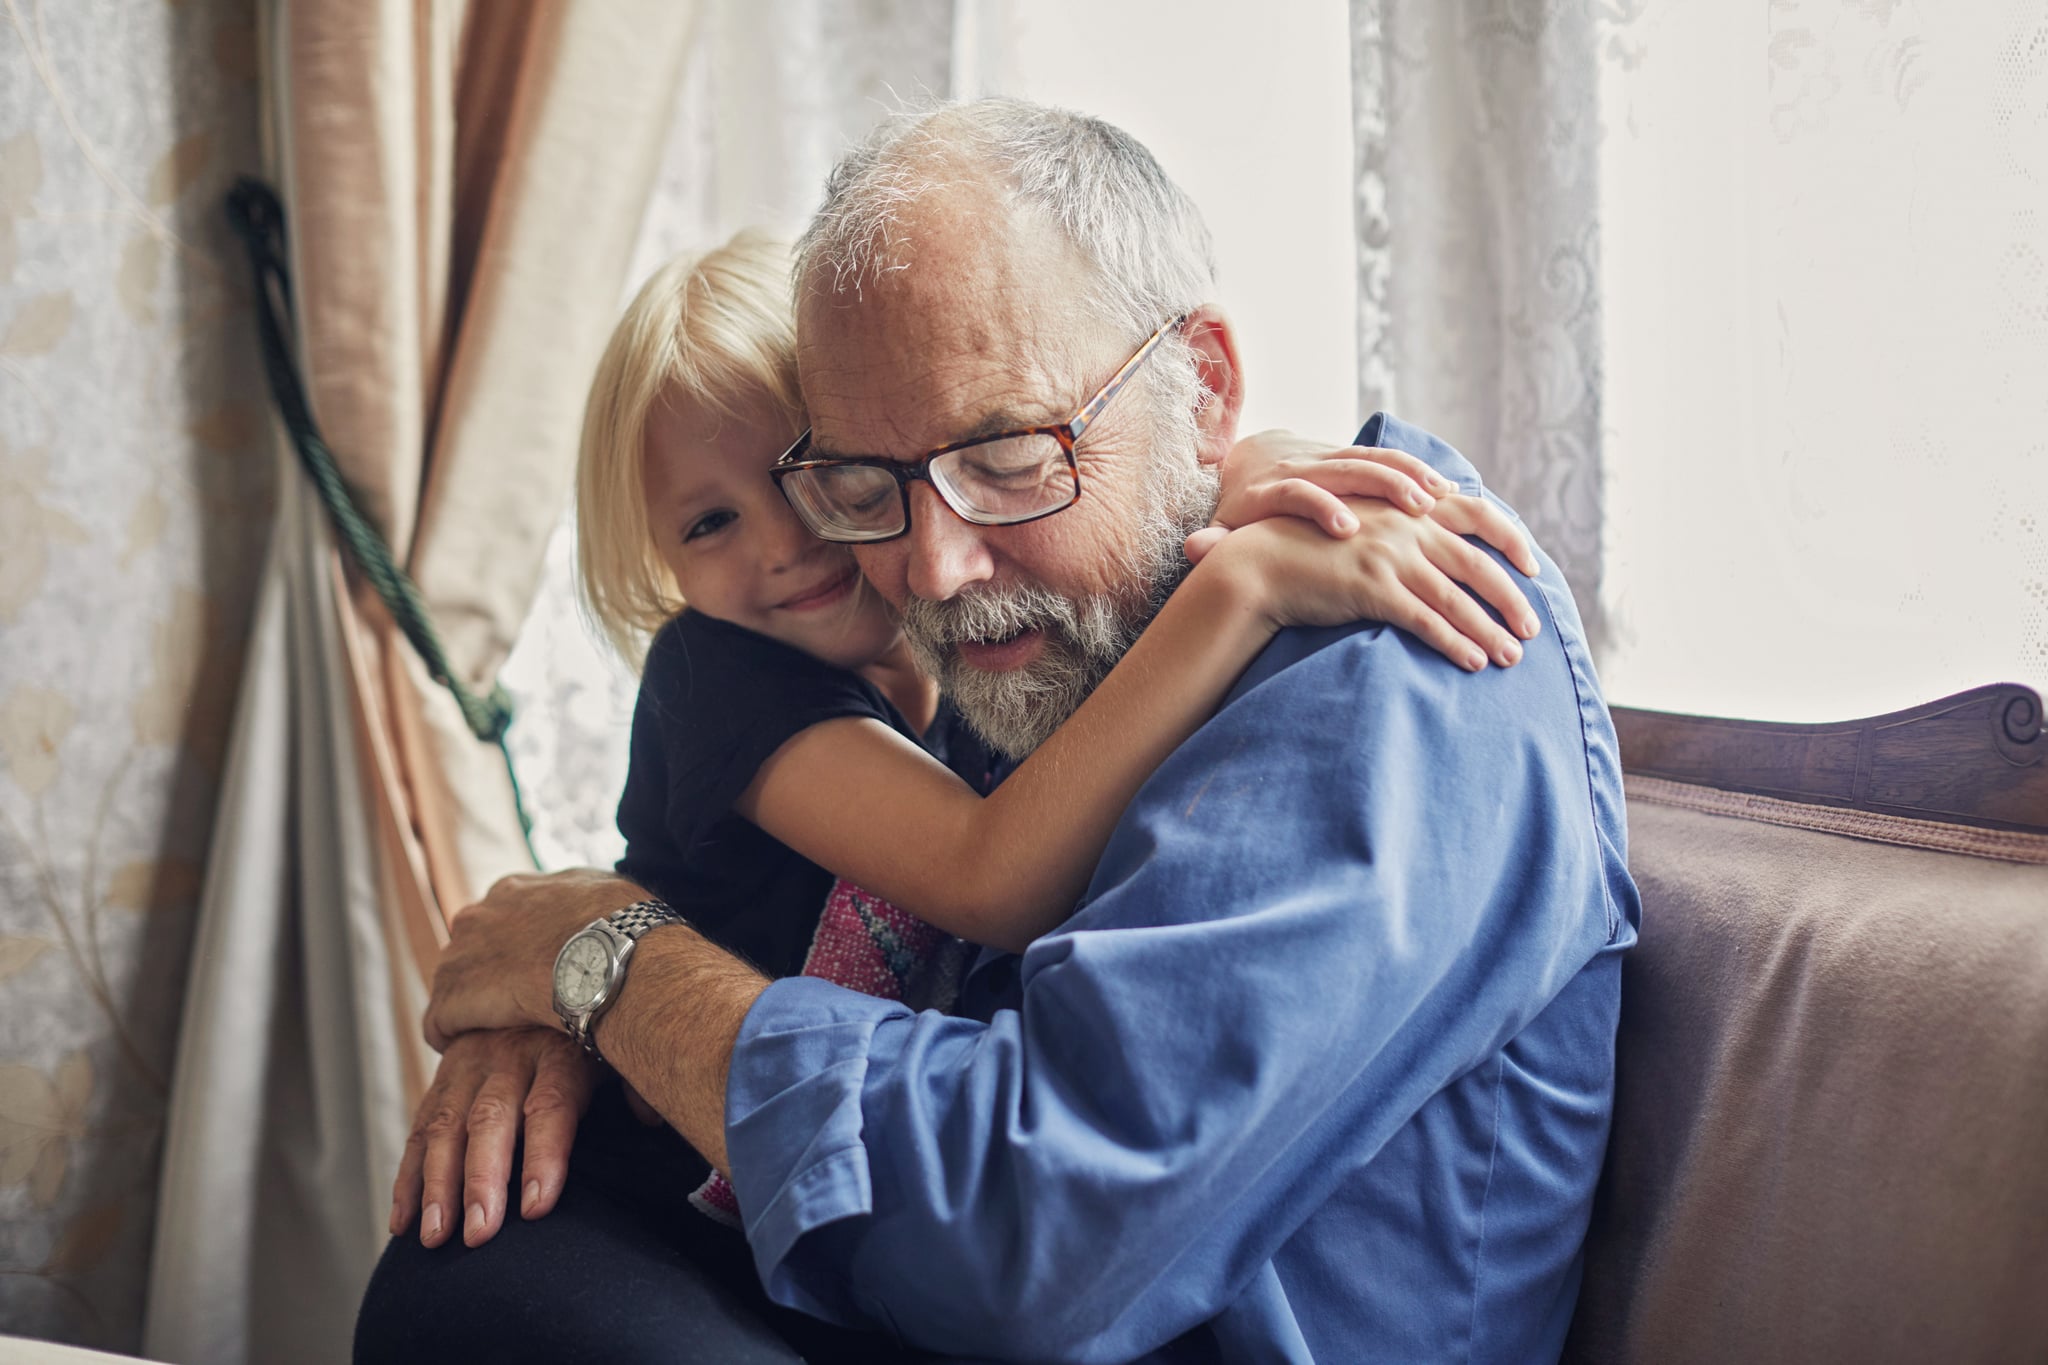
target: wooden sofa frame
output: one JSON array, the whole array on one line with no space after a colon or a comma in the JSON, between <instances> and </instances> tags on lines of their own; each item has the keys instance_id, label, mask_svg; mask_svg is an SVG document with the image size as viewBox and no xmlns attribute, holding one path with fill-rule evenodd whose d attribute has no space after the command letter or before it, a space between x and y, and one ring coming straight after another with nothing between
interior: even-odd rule
<instances>
[{"instance_id":1,"label":"wooden sofa frame","mask_svg":"<svg viewBox=\"0 0 2048 1365\"><path fill-rule=\"evenodd\" d=\"M2048 737L2040 694L2017 683L1983 686L1899 712L1836 724L1796 724L1733 720L1612 707L1625 772L1632 778L1660 779L1783 800L1889 816L2031 832L2048 832Z\"/></svg>"}]
</instances>

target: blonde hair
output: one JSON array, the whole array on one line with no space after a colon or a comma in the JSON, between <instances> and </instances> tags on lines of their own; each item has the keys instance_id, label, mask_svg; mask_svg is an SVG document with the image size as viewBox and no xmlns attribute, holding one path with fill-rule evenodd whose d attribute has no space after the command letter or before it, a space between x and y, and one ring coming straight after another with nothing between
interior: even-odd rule
<instances>
[{"instance_id":1,"label":"blonde hair","mask_svg":"<svg viewBox=\"0 0 2048 1365\"><path fill-rule=\"evenodd\" d=\"M797 381L788 248L755 229L744 229L720 248L678 258L654 273L628 306L599 361L587 403L580 444L576 486L578 582L584 608L624 661L637 668L652 634L685 605L675 580L658 553L643 494L644 434L649 411L672 389L724 416L733 417L763 397L787 412L793 436L804 420Z\"/></svg>"}]
</instances>

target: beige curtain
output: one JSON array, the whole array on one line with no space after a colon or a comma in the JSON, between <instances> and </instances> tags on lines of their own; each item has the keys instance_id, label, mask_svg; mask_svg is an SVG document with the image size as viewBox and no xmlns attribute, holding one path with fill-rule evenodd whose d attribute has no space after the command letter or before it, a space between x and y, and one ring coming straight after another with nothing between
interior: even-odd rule
<instances>
[{"instance_id":1,"label":"beige curtain","mask_svg":"<svg viewBox=\"0 0 2048 1365\"><path fill-rule=\"evenodd\" d=\"M677 0L347 0L265 0L264 46L273 171L289 212L302 361L315 412L351 483L421 587L456 669L473 689L487 689L525 616L569 482L584 385L610 323L665 135L695 11ZM432 1062L417 1040L422 984L452 914L497 876L528 864L497 750L476 742L368 589L344 568L310 488L286 468L208 869L174 1084L145 1336L147 1354L172 1361L343 1361L361 1285L382 1244L389 1188L410 1112Z\"/></svg>"}]
</instances>

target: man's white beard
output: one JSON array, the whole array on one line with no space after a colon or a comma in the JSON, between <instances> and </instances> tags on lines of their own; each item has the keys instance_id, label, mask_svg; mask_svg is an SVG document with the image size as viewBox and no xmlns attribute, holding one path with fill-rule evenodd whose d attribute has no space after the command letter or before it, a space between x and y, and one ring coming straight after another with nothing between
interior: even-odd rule
<instances>
[{"instance_id":1,"label":"man's white beard","mask_svg":"<svg viewBox=\"0 0 2048 1365\"><path fill-rule=\"evenodd\" d=\"M1188 455L1180 459L1158 459L1138 525L1131 528L1114 575L1118 591L1072 600L1036 584L974 586L943 602L911 597L901 607L902 629L921 668L937 680L967 721L996 749L1018 759L1030 753L1066 721L1130 648L1189 569L1183 550L1184 538L1208 522L1218 497L1215 472ZM1043 632L1043 648L1029 665L1002 673L969 668L959 657L957 643L970 640L1000 641L1035 627Z\"/></svg>"}]
</instances>

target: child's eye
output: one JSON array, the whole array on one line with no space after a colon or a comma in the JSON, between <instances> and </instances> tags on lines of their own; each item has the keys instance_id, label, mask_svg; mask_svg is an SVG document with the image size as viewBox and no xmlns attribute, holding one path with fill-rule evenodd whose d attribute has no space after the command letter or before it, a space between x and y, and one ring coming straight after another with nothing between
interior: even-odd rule
<instances>
[{"instance_id":1,"label":"child's eye","mask_svg":"<svg viewBox=\"0 0 2048 1365\"><path fill-rule=\"evenodd\" d=\"M690 525L685 531L682 538L685 544L717 531L736 519L736 514L728 510L721 509L707 514Z\"/></svg>"}]
</instances>

